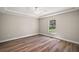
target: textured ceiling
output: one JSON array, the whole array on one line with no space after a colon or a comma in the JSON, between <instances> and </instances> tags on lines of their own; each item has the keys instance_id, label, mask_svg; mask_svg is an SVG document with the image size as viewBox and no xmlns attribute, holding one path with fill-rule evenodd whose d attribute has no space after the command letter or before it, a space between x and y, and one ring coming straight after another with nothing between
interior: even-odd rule
<instances>
[{"instance_id":1,"label":"textured ceiling","mask_svg":"<svg viewBox=\"0 0 79 59\"><path fill-rule=\"evenodd\" d=\"M73 9L75 8L69 7L0 7L0 12L2 12L12 14L22 14L20 15L24 14L22 15L28 15L34 17L41 17L45 15L52 14L53 14L66 10Z\"/></svg>"}]
</instances>

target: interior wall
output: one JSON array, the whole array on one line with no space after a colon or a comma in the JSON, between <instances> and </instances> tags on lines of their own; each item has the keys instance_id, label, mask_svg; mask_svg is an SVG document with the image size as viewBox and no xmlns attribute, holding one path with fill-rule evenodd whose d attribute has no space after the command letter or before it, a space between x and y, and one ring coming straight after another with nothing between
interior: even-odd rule
<instances>
[{"instance_id":1,"label":"interior wall","mask_svg":"<svg viewBox=\"0 0 79 59\"><path fill-rule=\"evenodd\" d=\"M72 11L74 12L64 13L59 15L55 15L54 17L56 21L56 34L52 34L48 32L48 28L49 20L50 20L54 19L51 17L41 18L39 21L38 19L26 16L27 17L23 16L19 16L13 15L8 14L0 13L0 41L5 41L5 40L19 37L24 36L28 36L34 34L38 34L39 32L43 34L54 36L59 36L66 39L75 41L79 42L79 35L78 37L79 33L79 11Z\"/></svg>"},{"instance_id":2,"label":"interior wall","mask_svg":"<svg viewBox=\"0 0 79 59\"><path fill-rule=\"evenodd\" d=\"M39 32L40 32L40 34L48 34L48 35L52 35L48 32L49 20L52 20L53 19L53 17L40 18L40 26L39 27L40 27L40 31ZM52 34L53 35L53 34Z\"/></svg>"},{"instance_id":3,"label":"interior wall","mask_svg":"<svg viewBox=\"0 0 79 59\"><path fill-rule=\"evenodd\" d=\"M79 10L71 12L61 14L59 15L55 15L54 17L56 21L56 34L54 34L54 35L48 32L48 28L49 20L52 20L52 17L48 17L42 18L40 20L40 33L47 35L55 36L59 36L59 37L67 39L72 41L79 42Z\"/></svg>"},{"instance_id":4,"label":"interior wall","mask_svg":"<svg viewBox=\"0 0 79 59\"><path fill-rule=\"evenodd\" d=\"M39 21L35 18L30 17L26 16L20 16L12 15L8 14L0 13L0 41L5 41L5 40L19 37L26 36L33 35L38 33Z\"/></svg>"}]
</instances>

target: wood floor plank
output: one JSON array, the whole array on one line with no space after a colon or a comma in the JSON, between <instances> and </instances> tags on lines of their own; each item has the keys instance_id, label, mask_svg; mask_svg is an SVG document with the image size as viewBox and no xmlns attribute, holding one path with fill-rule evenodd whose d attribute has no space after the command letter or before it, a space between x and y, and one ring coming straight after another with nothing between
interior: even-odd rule
<instances>
[{"instance_id":1,"label":"wood floor plank","mask_svg":"<svg viewBox=\"0 0 79 59\"><path fill-rule=\"evenodd\" d=\"M79 45L65 41L58 39L49 37L42 35L34 35L36 36L26 37L22 38L9 41L1 43L0 44L0 52L79 52Z\"/></svg>"}]
</instances>

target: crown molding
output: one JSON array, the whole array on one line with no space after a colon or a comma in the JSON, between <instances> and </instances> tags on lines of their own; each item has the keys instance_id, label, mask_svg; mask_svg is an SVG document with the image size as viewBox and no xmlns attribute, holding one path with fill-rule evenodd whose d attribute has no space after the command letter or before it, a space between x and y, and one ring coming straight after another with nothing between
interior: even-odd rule
<instances>
[{"instance_id":1,"label":"crown molding","mask_svg":"<svg viewBox=\"0 0 79 59\"><path fill-rule=\"evenodd\" d=\"M74 11L77 10L79 10L79 8L78 7L74 7L61 11L53 13L46 14L41 16L35 16L30 14L26 14L21 12L13 11L15 10L10 10L5 7L2 7L0 10L0 12L12 15L24 16L27 17L25 16L35 18L40 18L51 17L52 16L61 14Z\"/></svg>"},{"instance_id":2,"label":"crown molding","mask_svg":"<svg viewBox=\"0 0 79 59\"><path fill-rule=\"evenodd\" d=\"M70 12L74 11L79 10L79 8L74 7L66 10L65 10L57 12L44 15L39 17L40 18L44 18L53 16L61 14Z\"/></svg>"},{"instance_id":3,"label":"crown molding","mask_svg":"<svg viewBox=\"0 0 79 59\"><path fill-rule=\"evenodd\" d=\"M38 17L28 14L27 14L20 12L15 11L7 9L6 7L2 7L0 11L1 13L6 14L18 16L30 17L34 18L38 18Z\"/></svg>"}]
</instances>

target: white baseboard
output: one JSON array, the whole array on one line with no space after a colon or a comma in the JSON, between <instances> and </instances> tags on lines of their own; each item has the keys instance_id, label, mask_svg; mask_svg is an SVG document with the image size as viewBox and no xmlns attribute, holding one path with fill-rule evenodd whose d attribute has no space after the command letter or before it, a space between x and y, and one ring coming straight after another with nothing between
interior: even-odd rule
<instances>
[{"instance_id":1,"label":"white baseboard","mask_svg":"<svg viewBox=\"0 0 79 59\"><path fill-rule=\"evenodd\" d=\"M51 35L40 33L42 35L49 36L50 37L54 37Z\"/></svg>"},{"instance_id":2,"label":"white baseboard","mask_svg":"<svg viewBox=\"0 0 79 59\"><path fill-rule=\"evenodd\" d=\"M79 42L67 39L59 37L54 37L65 41L71 42L77 44L79 44Z\"/></svg>"},{"instance_id":3,"label":"white baseboard","mask_svg":"<svg viewBox=\"0 0 79 59\"><path fill-rule=\"evenodd\" d=\"M79 44L79 42L78 42L71 40L59 37L53 36L47 34L39 33L34 33L36 34L32 34L23 36L13 38L0 41L0 43L12 40L18 39L19 38L28 37L40 34L51 37L58 38L58 39L70 42L77 44Z\"/></svg>"},{"instance_id":4,"label":"white baseboard","mask_svg":"<svg viewBox=\"0 0 79 59\"><path fill-rule=\"evenodd\" d=\"M36 34L31 34L23 36L13 38L9 39L1 40L0 43L8 41L17 39L25 37L28 37L40 34L38 33L34 33Z\"/></svg>"},{"instance_id":5,"label":"white baseboard","mask_svg":"<svg viewBox=\"0 0 79 59\"><path fill-rule=\"evenodd\" d=\"M62 40L70 42L77 44L79 44L79 42L67 39L60 37L52 36L47 34L39 33L46 36L47 36L56 38Z\"/></svg>"}]
</instances>

